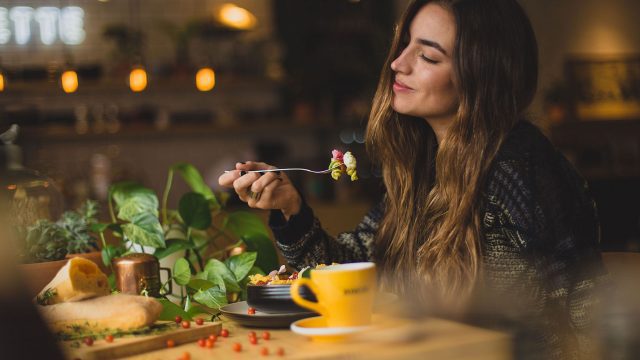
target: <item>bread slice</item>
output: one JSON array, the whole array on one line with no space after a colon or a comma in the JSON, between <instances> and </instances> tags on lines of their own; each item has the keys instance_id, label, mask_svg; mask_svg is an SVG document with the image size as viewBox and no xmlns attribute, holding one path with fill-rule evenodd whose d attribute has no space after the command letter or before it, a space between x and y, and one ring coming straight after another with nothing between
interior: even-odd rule
<instances>
[{"instance_id":1,"label":"bread slice","mask_svg":"<svg viewBox=\"0 0 640 360\"><path fill-rule=\"evenodd\" d=\"M88 330L96 331L113 330L130 330L137 329L152 325L159 317L163 307L160 302L153 298L144 296L121 294L114 294L76 302L68 302L47 306L37 306L41 313L54 331L64 331L78 327Z\"/></svg>"},{"instance_id":2,"label":"bread slice","mask_svg":"<svg viewBox=\"0 0 640 360\"><path fill-rule=\"evenodd\" d=\"M108 281L106 276L94 262L80 257L76 257L69 260L58 272L48 285L46 285L36 298L37 302L42 305L50 305L65 302L69 302L78 301L92 297L108 295L110 292Z\"/></svg>"}]
</instances>

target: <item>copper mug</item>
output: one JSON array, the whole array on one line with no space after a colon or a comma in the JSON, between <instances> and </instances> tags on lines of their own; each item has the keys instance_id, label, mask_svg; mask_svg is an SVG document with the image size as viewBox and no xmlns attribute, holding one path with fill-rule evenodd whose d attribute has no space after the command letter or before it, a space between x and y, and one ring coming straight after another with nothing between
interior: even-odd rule
<instances>
[{"instance_id":1,"label":"copper mug","mask_svg":"<svg viewBox=\"0 0 640 360\"><path fill-rule=\"evenodd\" d=\"M158 259L153 255L141 253L133 253L111 260L115 274L116 286L117 290L123 293L140 295L144 293L154 297L159 297L161 288L160 271L163 270L168 272L168 279L171 279L171 271L167 268L160 268ZM169 281L169 293L172 293L171 281Z\"/></svg>"}]
</instances>

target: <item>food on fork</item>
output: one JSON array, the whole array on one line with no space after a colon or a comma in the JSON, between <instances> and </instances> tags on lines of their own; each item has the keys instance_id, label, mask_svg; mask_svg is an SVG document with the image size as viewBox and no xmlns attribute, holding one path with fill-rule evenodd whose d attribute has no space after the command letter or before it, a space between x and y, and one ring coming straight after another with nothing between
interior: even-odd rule
<instances>
[{"instance_id":1,"label":"food on fork","mask_svg":"<svg viewBox=\"0 0 640 360\"><path fill-rule=\"evenodd\" d=\"M332 157L329 165L329 169L332 169L331 175L334 180L338 180L343 173L346 173L351 179L352 182L358 179L356 169L356 159L350 151L343 153L341 151L334 149L332 152Z\"/></svg>"}]
</instances>

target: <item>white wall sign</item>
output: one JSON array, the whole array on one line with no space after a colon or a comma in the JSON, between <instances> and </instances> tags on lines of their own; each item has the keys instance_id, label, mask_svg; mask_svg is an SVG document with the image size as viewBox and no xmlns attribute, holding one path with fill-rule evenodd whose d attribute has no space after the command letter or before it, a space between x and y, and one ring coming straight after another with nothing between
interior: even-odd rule
<instances>
[{"instance_id":1,"label":"white wall sign","mask_svg":"<svg viewBox=\"0 0 640 360\"><path fill-rule=\"evenodd\" d=\"M0 45L8 44L13 36L16 44L20 45L24 45L32 41L32 24L37 24L39 37L41 42L46 45L53 45L58 38L65 44L70 45L77 45L82 43L86 36L84 28L84 11L81 7L72 6L60 8L54 7L41 7L35 8L24 6L18 6L8 9L0 6Z\"/></svg>"}]
</instances>

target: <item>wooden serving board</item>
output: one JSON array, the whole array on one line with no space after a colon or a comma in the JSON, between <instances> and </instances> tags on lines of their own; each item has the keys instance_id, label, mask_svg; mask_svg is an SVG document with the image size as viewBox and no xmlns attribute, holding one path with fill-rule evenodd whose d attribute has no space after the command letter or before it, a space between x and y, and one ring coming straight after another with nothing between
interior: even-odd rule
<instances>
[{"instance_id":1,"label":"wooden serving board","mask_svg":"<svg viewBox=\"0 0 640 360\"><path fill-rule=\"evenodd\" d=\"M177 325L175 329L168 330L159 334L147 335L134 335L116 338L110 343L103 339L96 339L90 347L81 341L66 341L62 343L62 348L68 359L96 360L103 359L115 359L161 349L166 348L167 344L167 340L173 340L176 346L183 344L194 342L201 338L207 337L212 334L217 334L222 327L221 322L206 322L202 325L198 325L192 321L189 329L185 329Z\"/></svg>"}]
</instances>

